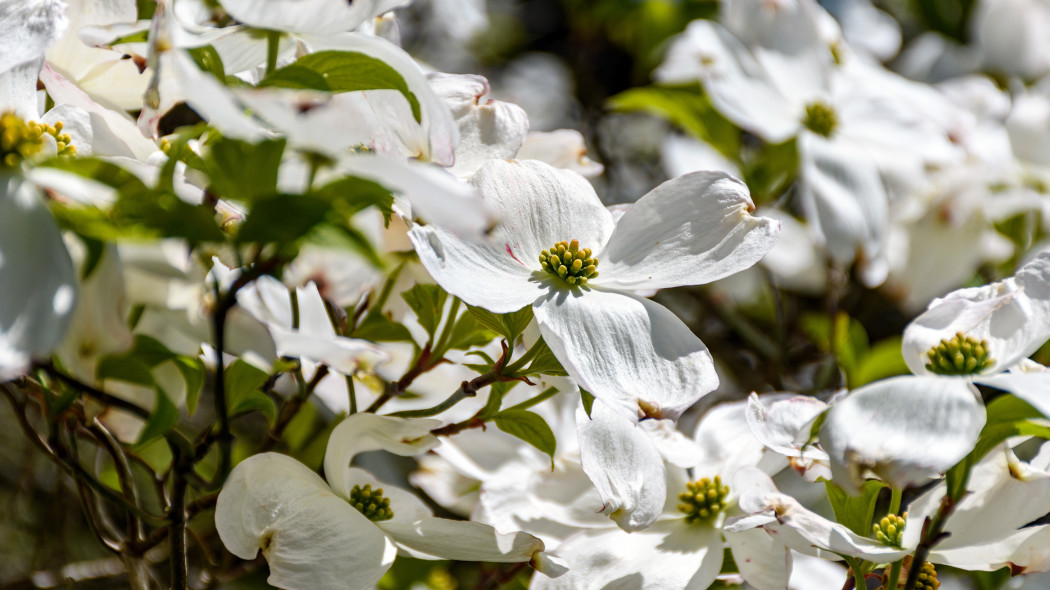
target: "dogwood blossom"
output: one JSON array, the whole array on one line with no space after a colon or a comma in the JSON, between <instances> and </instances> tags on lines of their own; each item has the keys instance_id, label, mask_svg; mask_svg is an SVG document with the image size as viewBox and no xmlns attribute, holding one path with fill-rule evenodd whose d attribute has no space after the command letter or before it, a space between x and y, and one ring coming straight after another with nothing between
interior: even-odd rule
<instances>
[{"instance_id":1,"label":"dogwood blossom","mask_svg":"<svg viewBox=\"0 0 1050 590\"><path fill-rule=\"evenodd\" d=\"M425 504L409 492L382 483L368 472L350 465L356 453L381 450L404 456L419 454L439 443L429 432L440 424L433 420L410 420L359 413L345 419L331 434L324 462L325 480L291 457L274 453L256 454L238 465L226 481L216 507L216 527L224 544L233 554L250 561L261 549L270 567L269 584L289 590L367 588L378 582L399 552L417 558L517 562L535 560L545 565L542 541L523 533L501 534L484 524L435 518Z\"/></svg>"},{"instance_id":2,"label":"dogwood blossom","mask_svg":"<svg viewBox=\"0 0 1050 590\"><path fill-rule=\"evenodd\" d=\"M721 173L696 173L667 182L643 197L616 222L582 176L533 161L490 161L470 181L502 220L492 244L474 244L434 226L415 226L409 233L423 264L441 286L467 303L505 314L531 304L544 339L575 381L599 398L632 416L639 414L672 419L717 385L710 354L702 342L665 308L628 292L710 282L752 265L773 246L779 228L775 221L750 216L752 204L743 184Z\"/></svg>"},{"instance_id":3,"label":"dogwood blossom","mask_svg":"<svg viewBox=\"0 0 1050 590\"><path fill-rule=\"evenodd\" d=\"M1050 567L1050 554L1047 550L1046 539L1050 531L1047 525L1025 526L1045 513L1045 503L1050 491L1050 474L1046 471L1049 454L1044 444L1037 456L1027 463L1019 460L1008 448L998 447L973 468L967 491L946 524L946 537L930 551L928 561L973 570L991 571L1008 566L1017 573L1047 571ZM779 541L803 553L812 553L814 548L842 555L858 557L878 563L894 562L913 552L919 542L923 522L937 511L945 495L946 484L942 482L917 497L908 505L905 525L899 536L886 542L862 536L807 509L795 499L778 491L769 477L753 469L741 471L735 481L741 488L740 506L752 515L736 519L727 527L733 530L744 530L760 526L776 536Z\"/></svg>"}]
</instances>

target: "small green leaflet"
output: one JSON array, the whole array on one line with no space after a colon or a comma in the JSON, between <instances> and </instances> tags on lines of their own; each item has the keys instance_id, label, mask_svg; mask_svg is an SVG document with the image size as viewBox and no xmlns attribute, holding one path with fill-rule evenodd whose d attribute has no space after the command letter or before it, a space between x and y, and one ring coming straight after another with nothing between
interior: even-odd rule
<instances>
[{"instance_id":1,"label":"small green leaflet","mask_svg":"<svg viewBox=\"0 0 1050 590\"><path fill-rule=\"evenodd\" d=\"M537 414L524 410L506 410L495 415L493 419L499 429L520 439L530 444L550 457L552 470L554 466L554 453L556 449L556 439L553 432L547 423Z\"/></svg>"},{"instance_id":2,"label":"small green leaflet","mask_svg":"<svg viewBox=\"0 0 1050 590\"><path fill-rule=\"evenodd\" d=\"M402 297L416 315L420 324L433 339L441 321L445 306L448 297L447 293L438 286L433 284L417 284L409 290L402 293Z\"/></svg>"},{"instance_id":3,"label":"small green leaflet","mask_svg":"<svg viewBox=\"0 0 1050 590\"><path fill-rule=\"evenodd\" d=\"M276 407L274 403L261 389L269 377L267 373L242 360L238 359L225 369L225 390L227 401L228 413L231 417L241 413L256 410L263 411L272 426L276 420Z\"/></svg>"},{"instance_id":4,"label":"small green leaflet","mask_svg":"<svg viewBox=\"0 0 1050 590\"><path fill-rule=\"evenodd\" d=\"M533 312L531 306L526 306L517 311L504 314L496 314L485 309L468 305L467 307L470 312L480 324L502 336L511 344L523 333L533 318Z\"/></svg>"},{"instance_id":5,"label":"small green leaflet","mask_svg":"<svg viewBox=\"0 0 1050 590\"><path fill-rule=\"evenodd\" d=\"M859 535L866 537L870 535L873 514L879 493L887 484L877 480L868 480L864 485L859 496L851 496L841 488L830 481L825 481L826 492L831 504L837 521Z\"/></svg>"}]
</instances>

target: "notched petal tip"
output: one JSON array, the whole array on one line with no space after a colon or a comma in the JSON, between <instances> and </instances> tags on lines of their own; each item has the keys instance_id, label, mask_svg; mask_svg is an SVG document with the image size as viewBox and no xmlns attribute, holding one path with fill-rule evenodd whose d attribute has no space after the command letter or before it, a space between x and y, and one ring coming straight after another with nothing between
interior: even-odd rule
<instances>
[{"instance_id":1,"label":"notched petal tip","mask_svg":"<svg viewBox=\"0 0 1050 590\"><path fill-rule=\"evenodd\" d=\"M529 564L534 569L550 578L556 578L566 573L569 569L566 561L560 557L544 551L538 551L533 557Z\"/></svg>"}]
</instances>

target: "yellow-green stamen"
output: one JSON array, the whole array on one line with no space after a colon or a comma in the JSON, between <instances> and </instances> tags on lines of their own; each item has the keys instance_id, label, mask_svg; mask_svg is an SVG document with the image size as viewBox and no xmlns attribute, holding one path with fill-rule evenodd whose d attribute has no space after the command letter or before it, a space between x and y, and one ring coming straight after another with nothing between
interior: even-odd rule
<instances>
[{"instance_id":1,"label":"yellow-green stamen","mask_svg":"<svg viewBox=\"0 0 1050 590\"><path fill-rule=\"evenodd\" d=\"M990 358L987 341L974 339L960 332L950 339L943 340L926 353L929 362L925 365L926 369L934 373L944 375L966 375L979 373L993 365L994 361Z\"/></svg>"},{"instance_id":2,"label":"yellow-green stamen","mask_svg":"<svg viewBox=\"0 0 1050 590\"><path fill-rule=\"evenodd\" d=\"M900 516L890 514L885 516L877 523L873 527L873 533L877 540L885 545L895 547L901 547L903 537L903 533L906 522L907 512Z\"/></svg>"},{"instance_id":3,"label":"yellow-green stamen","mask_svg":"<svg viewBox=\"0 0 1050 590\"><path fill-rule=\"evenodd\" d=\"M373 522L377 522L391 519L393 516L389 498L384 497L382 488L377 488L373 490L370 484L363 485L365 486L356 485L351 489L349 501L352 506Z\"/></svg>"},{"instance_id":4,"label":"yellow-green stamen","mask_svg":"<svg viewBox=\"0 0 1050 590\"><path fill-rule=\"evenodd\" d=\"M805 106L805 115L802 121L803 126L813 132L824 137L831 137L837 128L839 122L837 113L830 105L818 100Z\"/></svg>"},{"instance_id":5,"label":"yellow-green stamen","mask_svg":"<svg viewBox=\"0 0 1050 590\"><path fill-rule=\"evenodd\" d=\"M45 135L50 136L54 139L58 155L65 156L72 156L76 154L76 147L71 145L72 139L70 135L62 133L63 125L60 121L53 125L43 124L32 121L27 122L13 112L8 111L0 115L0 167L16 167L23 161L36 156L42 152L45 146Z\"/></svg>"},{"instance_id":6,"label":"yellow-green stamen","mask_svg":"<svg viewBox=\"0 0 1050 590\"><path fill-rule=\"evenodd\" d=\"M557 243L549 249L541 252L539 256L539 261L544 271L562 279L572 286L586 285L589 280L598 276L597 266L600 260L591 257L592 251L588 248L580 249L578 239L570 242L563 241Z\"/></svg>"},{"instance_id":7,"label":"yellow-green stamen","mask_svg":"<svg viewBox=\"0 0 1050 590\"><path fill-rule=\"evenodd\" d=\"M713 480L705 478L686 484L687 491L680 493L678 497L681 502L678 506L678 510L686 515L685 521L690 524L704 522L712 518L725 509L725 499L729 491L728 486L724 486L719 476L715 476Z\"/></svg>"}]
</instances>

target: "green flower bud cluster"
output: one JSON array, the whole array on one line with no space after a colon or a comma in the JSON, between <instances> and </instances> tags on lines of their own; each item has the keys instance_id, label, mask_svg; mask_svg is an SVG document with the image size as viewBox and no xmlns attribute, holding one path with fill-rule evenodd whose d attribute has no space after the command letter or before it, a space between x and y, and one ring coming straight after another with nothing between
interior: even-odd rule
<instances>
[{"instance_id":1,"label":"green flower bud cluster","mask_svg":"<svg viewBox=\"0 0 1050 590\"><path fill-rule=\"evenodd\" d=\"M967 336L960 332L950 339L942 340L939 344L929 350L926 354L929 361L924 367L931 372L943 375L966 375L979 373L995 363L989 355L987 342Z\"/></svg>"},{"instance_id":2,"label":"green flower bud cluster","mask_svg":"<svg viewBox=\"0 0 1050 590\"><path fill-rule=\"evenodd\" d=\"M839 123L837 114L831 106L819 100L805 106L805 115L802 121L803 126L818 135L825 137L831 137L837 128Z\"/></svg>"},{"instance_id":3,"label":"green flower bud cluster","mask_svg":"<svg viewBox=\"0 0 1050 590\"><path fill-rule=\"evenodd\" d=\"M49 135L55 140L58 154L64 156L73 156L77 153L75 146L71 145L72 138L67 134L62 134L63 125L60 121L53 125L41 124L33 121L27 122L11 111L0 114L0 167L15 167L23 161L39 154L43 149L45 144L44 136Z\"/></svg>"},{"instance_id":4,"label":"green flower bud cluster","mask_svg":"<svg viewBox=\"0 0 1050 590\"><path fill-rule=\"evenodd\" d=\"M364 486L355 485L350 492L350 504L370 520L376 522L387 520L393 518L393 512L390 506L390 499L383 496L383 492L382 488L376 488L374 491L369 483Z\"/></svg>"},{"instance_id":5,"label":"green flower bud cluster","mask_svg":"<svg viewBox=\"0 0 1050 590\"><path fill-rule=\"evenodd\" d=\"M679 494L678 510L686 515L686 522L692 524L708 520L725 509L724 501L729 491L728 486L724 486L719 476L715 476L713 480L705 478L686 484L687 491Z\"/></svg>"},{"instance_id":6,"label":"green flower bud cluster","mask_svg":"<svg viewBox=\"0 0 1050 590\"><path fill-rule=\"evenodd\" d=\"M873 527L873 532L876 539L885 545L895 547L901 547L901 543L903 538L903 533L906 522L907 512L900 516L890 514L885 516L877 523Z\"/></svg>"},{"instance_id":7,"label":"green flower bud cluster","mask_svg":"<svg viewBox=\"0 0 1050 590\"><path fill-rule=\"evenodd\" d=\"M572 286L585 285L589 279L596 278L599 274L596 268L599 262L598 258L591 258L592 251L588 248L579 249L579 241L574 239L570 242L565 241L559 242L549 249L541 252L539 256L539 261L544 271L563 279Z\"/></svg>"}]
</instances>

